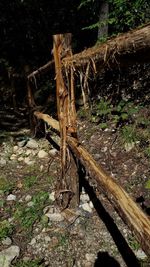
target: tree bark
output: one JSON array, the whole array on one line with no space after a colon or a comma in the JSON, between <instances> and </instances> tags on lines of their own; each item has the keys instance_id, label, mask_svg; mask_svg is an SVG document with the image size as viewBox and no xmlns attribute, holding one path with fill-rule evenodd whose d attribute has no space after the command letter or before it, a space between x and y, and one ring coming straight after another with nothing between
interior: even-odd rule
<instances>
[{"instance_id":1,"label":"tree bark","mask_svg":"<svg viewBox=\"0 0 150 267\"><path fill-rule=\"evenodd\" d=\"M105 44L100 44L91 48L85 50L80 53L76 54L69 58L64 58L62 61L63 67L67 68L73 64L74 69L79 69L85 67L90 62L91 69L99 71L105 67L111 67L115 65L119 65L121 61L128 61L128 65L131 59L134 62L145 60L150 60L150 24L143 27L118 36L109 40Z\"/></svg>"},{"instance_id":2,"label":"tree bark","mask_svg":"<svg viewBox=\"0 0 150 267\"><path fill-rule=\"evenodd\" d=\"M104 40L102 39L107 38L108 34L108 23L109 9L109 5L107 1L103 1L104 2L100 3L99 19L98 37L98 40Z\"/></svg>"},{"instance_id":3,"label":"tree bark","mask_svg":"<svg viewBox=\"0 0 150 267\"><path fill-rule=\"evenodd\" d=\"M146 254L150 256L150 221L148 218L127 193L120 185L118 185L116 181L104 171L102 167L97 164L96 162L83 146L78 143L77 140L67 135L67 142L74 154L81 162L84 166L87 172L90 174L91 178L97 182L98 188L101 192L101 189L113 205L120 215L125 222L134 233L142 248ZM43 119L45 121L56 130L59 131L59 123L48 115L37 112L34 112L35 116L39 119Z\"/></svg>"}]
</instances>

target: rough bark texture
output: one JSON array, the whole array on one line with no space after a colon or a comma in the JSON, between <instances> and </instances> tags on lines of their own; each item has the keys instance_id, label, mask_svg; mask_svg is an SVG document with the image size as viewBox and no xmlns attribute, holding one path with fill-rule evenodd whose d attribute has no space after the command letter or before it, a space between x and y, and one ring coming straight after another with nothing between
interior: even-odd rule
<instances>
[{"instance_id":1,"label":"rough bark texture","mask_svg":"<svg viewBox=\"0 0 150 267\"><path fill-rule=\"evenodd\" d=\"M69 206L77 206L79 201L77 196L79 195L78 190L79 192L78 183L77 172L73 179L71 180L72 174L70 173L68 178L68 172L72 169L73 171L73 162L75 169L75 164L71 154L70 155L67 146L66 139L68 134L77 137L76 122L76 115L74 93L73 72L71 68L69 72L63 73L61 61L64 56L72 56L71 45L71 34L69 33L67 34L59 34L53 36L54 44L53 49L55 65L56 79L56 87L57 109L58 114L60 131L61 143L60 149L61 159L61 178L58 185L58 189L64 190L65 194L64 193L62 198L61 196L63 209ZM68 189L69 194L66 193ZM70 192L72 195L71 197ZM66 78L65 76L66 73Z\"/></svg>"},{"instance_id":2,"label":"rough bark texture","mask_svg":"<svg viewBox=\"0 0 150 267\"><path fill-rule=\"evenodd\" d=\"M100 3L99 19L98 37L98 39L106 38L108 35L108 21L109 9L109 5L107 1L103 1L105 2Z\"/></svg>"},{"instance_id":3,"label":"rough bark texture","mask_svg":"<svg viewBox=\"0 0 150 267\"><path fill-rule=\"evenodd\" d=\"M134 30L124 34L121 34L115 38L110 39L106 43L97 45L82 52L78 54L76 54L69 58L63 58L62 63L67 69L70 65L73 66L75 70L76 69L80 69L80 67L86 66L89 62L92 69L95 71L95 67L96 67L98 71L102 69L107 66L107 67L119 64L120 61L124 60L124 56L127 57L128 61L130 60L131 54L132 56L132 60L134 60L134 55L136 55L135 61L142 60L144 56L144 60L150 58L148 51L150 51L150 24L147 25L139 29ZM141 56L137 58L137 54Z\"/></svg>"},{"instance_id":4,"label":"rough bark texture","mask_svg":"<svg viewBox=\"0 0 150 267\"><path fill-rule=\"evenodd\" d=\"M148 256L150 254L150 222L147 216L143 212L136 204L121 186L116 183L113 178L106 173L101 166L100 167L88 152L87 152L85 148L78 143L77 140L67 135L67 142L77 158L79 159L86 169L86 171L90 174L91 178L97 181L98 189L103 191L113 205L115 207L119 214L129 227L134 233L142 248ZM48 116L48 115L35 112L36 117L45 121L56 130L59 131L59 123L55 120Z\"/></svg>"}]
</instances>

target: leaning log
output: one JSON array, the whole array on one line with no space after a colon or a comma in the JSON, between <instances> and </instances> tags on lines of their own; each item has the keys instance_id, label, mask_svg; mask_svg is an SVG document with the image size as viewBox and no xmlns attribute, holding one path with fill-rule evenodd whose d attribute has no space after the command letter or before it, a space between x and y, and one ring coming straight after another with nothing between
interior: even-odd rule
<instances>
[{"instance_id":1,"label":"leaning log","mask_svg":"<svg viewBox=\"0 0 150 267\"><path fill-rule=\"evenodd\" d=\"M135 61L135 55L136 57L136 61L145 61L150 60L150 53L148 53L150 50L150 24L147 25L129 32L120 35L114 38L112 38L103 44L100 44L87 49L77 54L75 54L71 57L67 57L63 59L63 66L66 67L72 66L76 69L87 65L89 61L94 71L96 66L98 70L104 69L102 68L120 64L121 61L134 63ZM41 67L30 74L27 77L29 80L34 79L38 76L45 74L54 68L54 60L51 60Z\"/></svg>"},{"instance_id":2,"label":"leaning log","mask_svg":"<svg viewBox=\"0 0 150 267\"><path fill-rule=\"evenodd\" d=\"M82 163L92 179L94 179L97 183L99 190L102 190L109 200L113 205L118 212L118 213L129 227L134 233L142 248L146 254L150 256L150 222L148 218L132 199L122 187L110 176L105 172L101 166L97 164L97 163L81 144L80 145L74 137L67 136L67 142L74 154ZM34 114L38 119L42 119L58 132L59 132L59 123L47 114L43 114L39 112L35 112Z\"/></svg>"},{"instance_id":3,"label":"leaning log","mask_svg":"<svg viewBox=\"0 0 150 267\"><path fill-rule=\"evenodd\" d=\"M130 59L132 63L139 60L140 62L143 60L150 60L150 49L150 23L140 28L136 29L126 33L120 35L107 41L106 43L97 45L91 48L89 48L80 53L76 54L69 58L64 58L62 61L63 66L67 68L72 65L76 69L80 69L81 66L82 68L90 63L91 67L95 70L96 67L98 71L106 67L111 67L115 65L119 65L120 62L125 61L129 63Z\"/></svg>"}]
</instances>

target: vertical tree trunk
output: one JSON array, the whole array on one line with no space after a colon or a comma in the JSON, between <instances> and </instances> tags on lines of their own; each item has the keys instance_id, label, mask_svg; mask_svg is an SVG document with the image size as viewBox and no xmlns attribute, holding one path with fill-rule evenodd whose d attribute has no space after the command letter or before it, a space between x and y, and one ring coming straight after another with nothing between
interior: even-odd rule
<instances>
[{"instance_id":1,"label":"vertical tree trunk","mask_svg":"<svg viewBox=\"0 0 150 267\"><path fill-rule=\"evenodd\" d=\"M64 73L62 69L62 63L61 61L64 56L72 56L71 45L71 34L59 34L53 36L54 44L53 49L55 65L56 79L56 89L57 105L57 109L59 121L61 142L60 150L61 162L61 173L60 180L57 187L58 194L57 195L58 203L63 209L68 207L68 206L73 208L77 206L79 201L79 189L78 182L79 184L76 166L72 154L70 153L66 143L67 135L73 136L77 138L76 120L76 116L74 90L74 82L72 66L70 67L68 72Z\"/></svg>"},{"instance_id":2,"label":"vertical tree trunk","mask_svg":"<svg viewBox=\"0 0 150 267\"><path fill-rule=\"evenodd\" d=\"M100 5L99 20L98 36L98 39L106 38L108 35L108 23L109 9L109 5L107 1L103 1Z\"/></svg>"}]
</instances>

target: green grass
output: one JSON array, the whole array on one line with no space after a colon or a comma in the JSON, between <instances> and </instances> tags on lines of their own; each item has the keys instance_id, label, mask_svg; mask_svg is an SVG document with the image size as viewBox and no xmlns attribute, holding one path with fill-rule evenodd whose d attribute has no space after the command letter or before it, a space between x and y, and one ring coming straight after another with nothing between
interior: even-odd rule
<instances>
[{"instance_id":1,"label":"green grass","mask_svg":"<svg viewBox=\"0 0 150 267\"><path fill-rule=\"evenodd\" d=\"M5 193L8 193L12 191L14 187L14 183L9 181L6 177L0 176L0 190Z\"/></svg>"},{"instance_id":2,"label":"green grass","mask_svg":"<svg viewBox=\"0 0 150 267\"><path fill-rule=\"evenodd\" d=\"M19 223L21 228L24 230L29 230L29 232L32 228L32 227L36 221L40 221L41 218L43 214L43 209L46 205L50 203L49 199L49 195L48 192L40 191L42 192L37 192L33 197L31 201L33 202L33 205L31 207L27 207L23 205L20 203L16 204L16 210L14 216L16 223Z\"/></svg>"},{"instance_id":3,"label":"green grass","mask_svg":"<svg viewBox=\"0 0 150 267\"><path fill-rule=\"evenodd\" d=\"M0 240L1 240L11 235L13 231L13 227L12 224L11 224L6 220L4 220L0 222Z\"/></svg>"},{"instance_id":4,"label":"green grass","mask_svg":"<svg viewBox=\"0 0 150 267\"><path fill-rule=\"evenodd\" d=\"M29 176L28 176L24 178L23 184L25 189L29 189L30 188L34 185L36 184L38 177L33 175Z\"/></svg>"},{"instance_id":5,"label":"green grass","mask_svg":"<svg viewBox=\"0 0 150 267\"><path fill-rule=\"evenodd\" d=\"M44 264L40 262L42 261L40 260L26 260L28 261L19 260L15 265L15 267L44 267Z\"/></svg>"}]
</instances>

